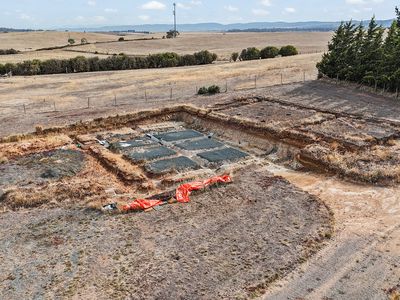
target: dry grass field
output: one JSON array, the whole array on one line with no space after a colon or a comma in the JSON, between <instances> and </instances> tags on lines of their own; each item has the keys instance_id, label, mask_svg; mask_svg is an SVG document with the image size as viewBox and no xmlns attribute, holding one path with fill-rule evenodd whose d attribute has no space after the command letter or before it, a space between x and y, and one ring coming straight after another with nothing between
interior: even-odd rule
<instances>
[{"instance_id":1,"label":"dry grass field","mask_svg":"<svg viewBox=\"0 0 400 300\"><path fill-rule=\"evenodd\" d=\"M50 47L63 46L67 44L69 38L75 39L76 43L80 43L82 38L86 38L88 42L101 42L118 40L118 36L112 34L94 33L72 32L43 31L42 31L38 32L20 32L0 33L0 44L2 49L7 49L12 48L20 51L33 50Z\"/></svg>"},{"instance_id":2,"label":"dry grass field","mask_svg":"<svg viewBox=\"0 0 400 300\"><path fill-rule=\"evenodd\" d=\"M220 60L229 60L231 52L239 52L244 48L254 46L260 48L272 45L278 47L289 44L295 45L301 53L316 53L326 51L328 42L331 38L332 32L274 33L183 33L176 40L162 39L163 32L149 35L139 34L130 35L123 37L128 41L122 42L116 42L120 36L110 34L90 33L46 32L34 32L32 33L14 33L0 34L0 42L1 48L12 48L25 52L17 55L0 56L0 63L10 63L33 59L70 58L80 55L104 57L108 55L123 53L130 55L145 55L164 52L176 52L180 54L191 54L200 50L207 50L217 53ZM70 47L58 50L36 52L32 50L48 47L61 46L66 44L69 36L79 43L82 37L86 38L90 44ZM96 42L102 43L92 44ZM144 38L149 40L142 40Z\"/></svg>"},{"instance_id":3,"label":"dry grass field","mask_svg":"<svg viewBox=\"0 0 400 300\"><path fill-rule=\"evenodd\" d=\"M6 115L23 112L21 108L23 104L27 105L28 110L36 110L35 106L40 105L45 98L48 105L56 103L57 109L66 110L79 108L86 105L88 97L91 97L91 106L98 107L111 104L116 94L119 103L129 104L138 101L145 101L145 89L149 102L169 99L171 86L173 90L173 99L177 101L195 95L196 87L218 84L224 92L227 82L229 91L255 87L254 79L257 74L257 87L276 85L280 83L282 77L285 83L302 81L305 73L307 80L315 79L317 72L315 66L322 54L308 54L290 57L256 61L229 63L219 63L211 65L173 68L102 72L18 77L0 79L0 115ZM47 111L50 107L38 107Z\"/></svg>"},{"instance_id":4,"label":"dry grass field","mask_svg":"<svg viewBox=\"0 0 400 300\"><path fill-rule=\"evenodd\" d=\"M245 48L254 46L260 48L268 46L275 46L279 47L290 44L295 45L301 53L309 53L322 52L326 50L328 42L332 36L332 32L308 32L300 33L287 32L283 33L182 33L176 40L161 39L142 41L136 41L108 44L86 45L73 48L90 52L109 53L124 53L134 55L146 55L150 53L166 52L171 51L181 54L190 54L202 49L214 52L222 59L229 59L232 52L239 52Z\"/></svg>"}]
</instances>

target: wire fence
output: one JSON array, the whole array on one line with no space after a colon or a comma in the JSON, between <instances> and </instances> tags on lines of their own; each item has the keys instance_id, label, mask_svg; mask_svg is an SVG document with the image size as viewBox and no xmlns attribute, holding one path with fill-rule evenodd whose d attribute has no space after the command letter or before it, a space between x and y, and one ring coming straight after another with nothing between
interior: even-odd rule
<instances>
[{"instance_id":1,"label":"wire fence","mask_svg":"<svg viewBox=\"0 0 400 300\"><path fill-rule=\"evenodd\" d=\"M186 103L192 97L196 96L199 88L205 86L218 85L222 93L238 92L255 90L284 84L309 81L317 78L317 73L298 69L295 70L291 69L284 70L278 69L271 74L271 70L267 70L263 72L255 74L223 78L210 78L206 80L170 82L165 84L155 85L151 82L132 85L130 92L119 93L113 90L107 91L100 89L96 91L92 90L73 92L66 99L55 94L40 98L36 96L29 99L14 99L12 104L0 105L0 116L39 114L54 112L61 114L64 112L70 112L75 110L106 109L114 109L118 108L123 109L124 106L130 106L142 108L150 104L154 106L167 106L176 103Z\"/></svg>"}]
</instances>

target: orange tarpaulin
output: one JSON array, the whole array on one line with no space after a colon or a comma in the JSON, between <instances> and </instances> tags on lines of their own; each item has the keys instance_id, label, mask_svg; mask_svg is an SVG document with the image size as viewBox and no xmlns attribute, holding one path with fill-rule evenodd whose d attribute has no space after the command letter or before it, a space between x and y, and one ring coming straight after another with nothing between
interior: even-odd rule
<instances>
[{"instance_id":1,"label":"orange tarpaulin","mask_svg":"<svg viewBox=\"0 0 400 300\"><path fill-rule=\"evenodd\" d=\"M196 191L217 183L230 183L232 180L230 176L228 175L223 175L225 176L220 176L211 178L207 180L200 182L195 182L184 184L177 188L176 193L176 200L181 203L185 203L190 202L190 195L192 191Z\"/></svg>"},{"instance_id":2,"label":"orange tarpaulin","mask_svg":"<svg viewBox=\"0 0 400 300\"><path fill-rule=\"evenodd\" d=\"M176 189L176 200L181 203L186 203L190 202L190 196L191 192L203 189L211 185L218 183L229 183L233 181L229 175L225 175L223 176L219 176L208 179L204 181L201 181L184 184L180 186ZM144 210L158 206L164 203L163 201L159 200L154 200L138 199L129 205L125 205L123 208L124 211L137 211Z\"/></svg>"},{"instance_id":3,"label":"orange tarpaulin","mask_svg":"<svg viewBox=\"0 0 400 300\"><path fill-rule=\"evenodd\" d=\"M124 211L137 211L144 210L163 204L163 201L157 200L151 200L141 199L137 199L132 203L128 205L125 205L123 208Z\"/></svg>"}]
</instances>

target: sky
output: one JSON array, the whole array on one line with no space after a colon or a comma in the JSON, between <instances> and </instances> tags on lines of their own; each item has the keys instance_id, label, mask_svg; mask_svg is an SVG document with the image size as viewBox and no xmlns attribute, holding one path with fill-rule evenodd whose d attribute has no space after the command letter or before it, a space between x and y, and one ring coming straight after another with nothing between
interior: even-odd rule
<instances>
[{"instance_id":1,"label":"sky","mask_svg":"<svg viewBox=\"0 0 400 300\"><path fill-rule=\"evenodd\" d=\"M178 23L195 23L216 22L225 24L232 23L285 21L339 21L352 19L357 20L369 20L374 13L378 19L394 19L394 7L400 4L399 0L309 0L221 0L176 0L178 12ZM129 25L171 23L173 19L172 12L172 5L174 1L160 0L60 0L0 0L0 27L43 29L51 29L65 27L120 25Z\"/></svg>"}]
</instances>

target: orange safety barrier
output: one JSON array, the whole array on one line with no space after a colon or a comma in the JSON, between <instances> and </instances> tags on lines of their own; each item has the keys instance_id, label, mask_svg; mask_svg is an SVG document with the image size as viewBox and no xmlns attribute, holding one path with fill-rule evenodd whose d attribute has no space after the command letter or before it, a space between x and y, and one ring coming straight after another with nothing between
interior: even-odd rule
<instances>
[{"instance_id":1,"label":"orange safety barrier","mask_svg":"<svg viewBox=\"0 0 400 300\"><path fill-rule=\"evenodd\" d=\"M229 183L233 181L229 175L225 175L223 176L219 176L208 179L204 181L201 181L184 184L180 186L176 189L176 200L181 203L186 203L190 202L190 196L191 192L199 190L204 189L209 186L218 183ZM163 201L159 200L155 200L137 199L132 203L121 208L125 211L139 211L144 210L158 206L164 203Z\"/></svg>"}]
</instances>

